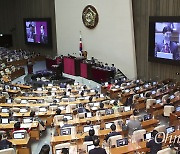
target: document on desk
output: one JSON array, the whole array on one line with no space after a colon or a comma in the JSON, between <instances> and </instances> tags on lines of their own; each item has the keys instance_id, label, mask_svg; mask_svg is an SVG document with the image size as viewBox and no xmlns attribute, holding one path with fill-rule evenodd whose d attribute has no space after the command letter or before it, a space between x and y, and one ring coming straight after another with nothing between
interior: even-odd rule
<instances>
[{"instance_id":1,"label":"document on desk","mask_svg":"<svg viewBox=\"0 0 180 154\"><path fill-rule=\"evenodd\" d=\"M21 128L31 128L32 127L32 123L29 123L25 124L21 124Z\"/></svg>"}]
</instances>

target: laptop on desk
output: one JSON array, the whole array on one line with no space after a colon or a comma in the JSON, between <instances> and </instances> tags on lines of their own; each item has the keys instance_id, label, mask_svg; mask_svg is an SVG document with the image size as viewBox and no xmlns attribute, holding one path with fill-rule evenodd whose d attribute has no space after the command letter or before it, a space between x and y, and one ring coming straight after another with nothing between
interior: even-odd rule
<instances>
[{"instance_id":1,"label":"laptop on desk","mask_svg":"<svg viewBox=\"0 0 180 154\"><path fill-rule=\"evenodd\" d=\"M127 112L131 110L131 107L129 106L124 106L124 112Z\"/></svg>"},{"instance_id":2,"label":"laptop on desk","mask_svg":"<svg viewBox=\"0 0 180 154\"><path fill-rule=\"evenodd\" d=\"M69 120L73 120L73 116L69 114L64 115L64 118L67 118Z\"/></svg>"},{"instance_id":3,"label":"laptop on desk","mask_svg":"<svg viewBox=\"0 0 180 154\"><path fill-rule=\"evenodd\" d=\"M112 109L105 109L105 114L108 115L114 114L114 110Z\"/></svg>"},{"instance_id":4,"label":"laptop on desk","mask_svg":"<svg viewBox=\"0 0 180 154\"><path fill-rule=\"evenodd\" d=\"M21 132L16 132L18 133L13 133L13 139L24 139L25 137L25 133Z\"/></svg>"},{"instance_id":5,"label":"laptop on desk","mask_svg":"<svg viewBox=\"0 0 180 154\"><path fill-rule=\"evenodd\" d=\"M180 112L180 106L179 106L177 107L176 108L176 112Z\"/></svg>"},{"instance_id":6,"label":"laptop on desk","mask_svg":"<svg viewBox=\"0 0 180 154\"><path fill-rule=\"evenodd\" d=\"M20 113L24 113L28 112L26 108L21 108L20 111Z\"/></svg>"},{"instance_id":7,"label":"laptop on desk","mask_svg":"<svg viewBox=\"0 0 180 154\"><path fill-rule=\"evenodd\" d=\"M10 122L9 118L1 118L1 123L4 124L9 124Z\"/></svg>"},{"instance_id":8,"label":"laptop on desk","mask_svg":"<svg viewBox=\"0 0 180 154\"><path fill-rule=\"evenodd\" d=\"M83 132L89 132L90 129L94 129L93 128L92 126L84 126L83 130L85 131Z\"/></svg>"},{"instance_id":9,"label":"laptop on desk","mask_svg":"<svg viewBox=\"0 0 180 154\"><path fill-rule=\"evenodd\" d=\"M149 133L144 134L144 140L150 140L152 137L152 132L147 132Z\"/></svg>"},{"instance_id":10,"label":"laptop on desk","mask_svg":"<svg viewBox=\"0 0 180 154\"><path fill-rule=\"evenodd\" d=\"M128 138L122 138L124 139L119 139L116 141L117 145L117 147L128 145Z\"/></svg>"},{"instance_id":11,"label":"laptop on desk","mask_svg":"<svg viewBox=\"0 0 180 154\"><path fill-rule=\"evenodd\" d=\"M175 126L170 126L172 127L167 127L166 129L166 133L169 134L173 133L174 131L175 133Z\"/></svg>"},{"instance_id":12,"label":"laptop on desk","mask_svg":"<svg viewBox=\"0 0 180 154\"><path fill-rule=\"evenodd\" d=\"M2 108L1 111L3 113L9 113L9 109L5 108Z\"/></svg>"},{"instance_id":13,"label":"laptop on desk","mask_svg":"<svg viewBox=\"0 0 180 154\"><path fill-rule=\"evenodd\" d=\"M71 135L71 128L60 128L60 134L63 135Z\"/></svg>"},{"instance_id":14,"label":"laptop on desk","mask_svg":"<svg viewBox=\"0 0 180 154\"><path fill-rule=\"evenodd\" d=\"M12 103L12 99L8 99L7 98L6 103L11 104Z\"/></svg>"},{"instance_id":15,"label":"laptop on desk","mask_svg":"<svg viewBox=\"0 0 180 154\"><path fill-rule=\"evenodd\" d=\"M31 123L32 123L32 119L30 118L24 118L23 121L24 124Z\"/></svg>"},{"instance_id":16,"label":"laptop on desk","mask_svg":"<svg viewBox=\"0 0 180 154\"><path fill-rule=\"evenodd\" d=\"M113 122L106 122L105 125L105 129L110 129L111 125L115 123Z\"/></svg>"},{"instance_id":17,"label":"laptop on desk","mask_svg":"<svg viewBox=\"0 0 180 154\"><path fill-rule=\"evenodd\" d=\"M90 153L88 152L96 147L92 144L88 145L87 146L87 152Z\"/></svg>"},{"instance_id":18,"label":"laptop on desk","mask_svg":"<svg viewBox=\"0 0 180 154\"><path fill-rule=\"evenodd\" d=\"M47 108L45 107L40 107L39 110L39 112L47 112Z\"/></svg>"},{"instance_id":19,"label":"laptop on desk","mask_svg":"<svg viewBox=\"0 0 180 154\"><path fill-rule=\"evenodd\" d=\"M150 114L146 114L148 115L144 115L144 121L152 119L152 115Z\"/></svg>"}]
</instances>

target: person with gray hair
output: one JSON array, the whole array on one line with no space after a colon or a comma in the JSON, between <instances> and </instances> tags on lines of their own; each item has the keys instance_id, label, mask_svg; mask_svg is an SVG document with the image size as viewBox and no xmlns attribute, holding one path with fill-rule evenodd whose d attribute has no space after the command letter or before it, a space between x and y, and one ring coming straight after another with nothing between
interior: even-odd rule
<instances>
[{"instance_id":1,"label":"person with gray hair","mask_svg":"<svg viewBox=\"0 0 180 154\"><path fill-rule=\"evenodd\" d=\"M133 132L136 130L142 129L141 122L139 120L135 120L135 119L134 115L131 115L130 118L130 120L127 125L128 133L129 135L133 135Z\"/></svg>"}]
</instances>

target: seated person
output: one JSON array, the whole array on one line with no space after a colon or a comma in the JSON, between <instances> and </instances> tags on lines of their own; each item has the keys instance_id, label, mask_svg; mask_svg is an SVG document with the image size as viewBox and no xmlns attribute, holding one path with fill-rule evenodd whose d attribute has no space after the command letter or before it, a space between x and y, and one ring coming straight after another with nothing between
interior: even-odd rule
<instances>
[{"instance_id":1,"label":"seated person","mask_svg":"<svg viewBox=\"0 0 180 154\"><path fill-rule=\"evenodd\" d=\"M90 96L89 99L89 103L92 103L93 97L94 96Z\"/></svg>"},{"instance_id":2,"label":"seated person","mask_svg":"<svg viewBox=\"0 0 180 154\"><path fill-rule=\"evenodd\" d=\"M77 110L78 113L91 112L83 106L84 105L80 103L79 106L79 108Z\"/></svg>"},{"instance_id":3,"label":"seated person","mask_svg":"<svg viewBox=\"0 0 180 154\"><path fill-rule=\"evenodd\" d=\"M83 91L80 93L81 97L85 96L84 95L84 91Z\"/></svg>"},{"instance_id":4,"label":"seated person","mask_svg":"<svg viewBox=\"0 0 180 154\"><path fill-rule=\"evenodd\" d=\"M139 114L139 111L136 109L133 110L133 115L136 116Z\"/></svg>"},{"instance_id":5,"label":"seated person","mask_svg":"<svg viewBox=\"0 0 180 154\"><path fill-rule=\"evenodd\" d=\"M13 112L9 111L9 120L12 121L18 121L17 117L15 117L13 116Z\"/></svg>"},{"instance_id":6,"label":"seated person","mask_svg":"<svg viewBox=\"0 0 180 154\"><path fill-rule=\"evenodd\" d=\"M35 116L35 112L33 111L31 111L30 114L31 119L34 121L38 121L39 123L39 127L40 131L45 130L46 127L43 121L37 116Z\"/></svg>"},{"instance_id":7,"label":"seated person","mask_svg":"<svg viewBox=\"0 0 180 154\"><path fill-rule=\"evenodd\" d=\"M107 90L110 90L113 85L112 86L111 82L108 82Z\"/></svg>"},{"instance_id":8,"label":"seated person","mask_svg":"<svg viewBox=\"0 0 180 154\"><path fill-rule=\"evenodd\" d=\"M114 64L112 64L111 68L112 72L113 70L115 74L116 72L116 66L115 68Z\"/></svg>"},{"instance_id":9,"label":"seated person","mask_svg":"<svg viewBox=\"0 0 180 154\"><path fill-rule=\"evenodd\" d=\"M56 111L56 115L61 115L61 109L58 108Z\"/></svg>"},{"instance_id":10,"label":"seated person","mask_svg":"<svg viewBox=\"0 0 180 154\"><path fill-rule=\"evenodd\" d=\"M135 119L134 115L131 115L130 118L130 120L127 125L128 133L129 135L133 135L133 132L136 130L138 130L142 128L141 123L139 120L135 120Z\"/></svg>"},{"instance_id":11,"label":"seated person","mask_svg":"<svg viewBox=\"0 0 180 154\"><path fill-rule=\"evenodd\" d=\"M104 110L104 103L100 102L99 109L100 110Z\"/></svg>"},{"instance_id":12,"label":"seated person","mask_svg":"<svg viewBox=\"0 0 180 154\"><path fill-rule=\"evenodd\" d=\"M74 126L72 124L68 124L68 119L67 118L63 118L63 123L64 123L62 127L69 127Z\"/></svg>"},{"instance_id":13,"label":"seated person","mask_svg":"<svg viewBox=\"0 0 180 154\"><path fill-rule=\"evenodd\" d=\"M70 97L66 95L66 92L63 92L63 96L60 98L68 98Z\"/></svg>"},{"instance_id":14,"label":"seated person","mask_svg":"<svg viewBox=\"0 0 180 154\"><path fill-rule=\"evenodd\" d=\"M95 130L94 129L90 129L89 132L89 136L85 136L84 141L93 141L94 139L98 139L98 136L95 135Z\"/></svg>"},{"instance_id":15,"label":"seated person","mask_svg":"<svg viewBox=\"0 0 180 154\"><path fill-rule=\"evenodd\" d=\"M169 97L166 101L166 104L170 105L171 101Z\"/></svg>"},{"instance_id":16,"label":"seated person","mask_svg":"<svg viewBox=\"0 0 180 154\"><path fill-rule=\"evenodd\" d=\"M153 130L152 136L154 137L149 141L146 143L146 147L149 148L150 148L150 154L157 154L158 151L162 149L162 137L161 139L158 135L158 131L157 130Z\"/></svg>"},{"instance_id":17,"label":"seated person","mask_svg":"<svg viewBox=\"0 0 180 154\"><path fill-rule=\"evenodd\" d=\"M113 109L114 110L119 108L118 103L118 101L116 99L113 104L112 110Z\"/></svg>"},{"instance_id":18,"label":"seated person","mask_svg":"<svg viewBox=\"0 0 180 154\"><path fill-rule=\"evenodd\" d=\"M109 137L119 135L121 135L120 132L116 132L116 125L114 124L113 123L110 127L112 131L108 134L106 135L104 140L107 142L109 138Z\"/></svg>"},{"instance_id":19,"label":"seated person","mask_svg":"<svg viewBox=\"0 0 180 154\"><path fill-rule=\"evenodd\" d=\"M90 150L89 153L90 154L107 154L105 149L101 148L99 144L100 144L100 140L99 139L95 139L94 141L93 139L93 143L95 147L95 148Z\"/></svg>"},{"instance_id":20,"label":"seated person","mask_svg":"<svg viewBox=\"0 0 180 154\"><path fill-rule=\"evenodd\" d=\"M20 122L16 122L14 125L14 130L13 128L12 133L15 131L21 130L25 130L25 128L21 128L20 125L21 127L21 123ZM29 133L31 128L29 128L27 132Z\"/></svg>"},{"instance_id":21,"label":"seated person","mask_svg":"<svg viewBox=\"0 0 180 154\"><path fill-rule=\"evenodd\" d=\"M5 133L4 136L1 134L0 135L0 150L11 148L13 147L11 142L7 140L6 135Z\"/></svg>"},{"instance_id":22,"label":"seated person","mask_svg":"<svg viewBox=\"0 0 180 154\"><path fill-rule=\"evenodd\" d=\"M86 123L86 125L93 126L92 122L89 120L87 120Z\"/></svg>"},{"instance_id":23,"label":"seated person","mask_svg":"<svg viewBox=\"0 0 180 154\"><path fill-rule=\"evenodd\" d=\"M50 104L50 106L57 105L57 100L53 100L52 104Z\"/></svg>"},{"instance_id":24,"label":"seated person","mask_svg":"<svg viewBox=\"0 0 180 154\"><path fill-rule=\"evenodd\" d=\"M49 154L50 150L50 146L48 144L44 144L46 145L43 145L39 153L40 154Z\"/></svg>"}]
</instances>

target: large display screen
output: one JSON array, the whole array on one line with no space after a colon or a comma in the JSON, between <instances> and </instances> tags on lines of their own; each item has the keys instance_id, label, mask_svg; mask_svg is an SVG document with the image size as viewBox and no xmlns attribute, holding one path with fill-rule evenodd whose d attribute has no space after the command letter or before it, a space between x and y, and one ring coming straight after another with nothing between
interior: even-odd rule
<instances>
[{"instance_id":1,"label":"large display screen","mask_svg":"<svg viewBox=\"0 0 180 154\"><path fill-rule=\"evenodd\" d=\"M150 17L149 30L149 58L148 56L149 61L153 61L160 62L175 64L180 64L180 18L178 17Z\"/></svg>"},{"instance_id":2,"label":"large display screen","mask_svg":"<svg viewBox=\"0 0 180 154\"><path fill-rule=\"evenodd\" d=\"M45 18L37 19L39 18L35 18L33 19L24 19L25 35L25 43L28 44L32 44L44 46L51 46L52 42L51 33L51 27L50 18L47 18L43 19Z\"/></svg>"}]
</instances>

